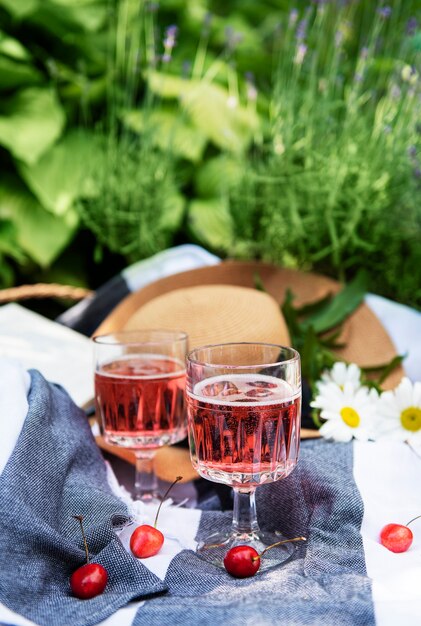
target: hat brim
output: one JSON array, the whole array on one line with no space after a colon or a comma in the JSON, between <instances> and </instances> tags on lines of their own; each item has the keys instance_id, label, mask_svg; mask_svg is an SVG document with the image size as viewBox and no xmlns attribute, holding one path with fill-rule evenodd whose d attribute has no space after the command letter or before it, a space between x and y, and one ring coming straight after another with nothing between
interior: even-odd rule
<instances>
[{"instance_id":1,"label":"hat brim","mask_svg":"<svg viewBox=\"0 0 421 626\"><path fill-rule=\"evenodd\" d=\"M264 288L279 304L283 304L288 288L295 296L294 303L299 306L319 300L330 293L335 294L342 288L340 283L325 276L288 269L261 262L224 261L219 264L179 273L158 280L131 294L121 301L95 331L95 335L123 330L130 319L139 309L154 298L177 289L214 284L231 285L254 288L257 276ZM346 361L355 363L361 367L377 367L389 362L397 355L396 350L387 332L379 320L367 305L363 303L345 321L339 340L345 347L334 351L338 356ZM394 388L403 377L403 369L399 367L388 375L383 384L384 389ZM172 448L165 448L159 452L165 459L172 454ZM125 460L133 460L131 452L125 451ZM317 435L314 431L301 433L305 437ZM196 474L188 474L190 479Z\"/></svg>"},{"instance_id":2,"label":"hat brim","mask_svg":"<svg viewBox=\"0 0 421 626\"><path fill-rule=\"evenodd\" d=\"M295 304L300 306L317 300L331 293L337 293L341 288L341 283L324 276L283 268L260 262L249 262L227 261L214 266L201 268L172 275L154 282L126 297L101 324L94 335L122 330L135 312L152 299L176 289L213 284L233 285L254 288L258 277L266 290L279 304L283 303L287 290L291 290L295 297ZM375 367L385 364L396 356L396 350L389 336L380 321L367 305L363 303L345 321L339 342L345 344L343 348L335 351L337 355L346 361L355 363L361 367ZM384 388L392 388L398 384L403 374L402 368L396 368L387 378L384 383Z\"/></svg>"}]
</instances>

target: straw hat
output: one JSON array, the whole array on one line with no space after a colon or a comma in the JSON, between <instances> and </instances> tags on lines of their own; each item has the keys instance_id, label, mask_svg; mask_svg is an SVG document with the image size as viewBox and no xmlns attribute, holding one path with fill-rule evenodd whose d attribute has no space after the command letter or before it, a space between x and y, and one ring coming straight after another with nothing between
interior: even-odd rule
<instances>
[{"instance_id":1,"label":"straw hat","mask_svg":"<svg viewBox=\"0 0 421 626\"><path fill-rule=\"evenodd\" d=\"M227 261L217 265L175 274L152 283L126 297L99 326L94 335L126 329L155 328L171 328L183 330L189 334L189 348L201 345L234 341L259 341L290 345L289 333L279 307L284 300L288 288L294 293L296 305L304 305L341 290L341 284L324 276L287 269L264 263ZM397 353L388 334L376 316L366 305L362 304L345 322L340 340L345 346L335 352L344 360L356 363L360 366L377 366L389 362ZM399 367L387 377L384 388L394 387L404 374ZM256 276L264 287L264 292L255 289ZM157 454L165 457L172 449L163 449ZM130 459L131 453L125 450L116 452Z\"/></svg>"}]
</instances>

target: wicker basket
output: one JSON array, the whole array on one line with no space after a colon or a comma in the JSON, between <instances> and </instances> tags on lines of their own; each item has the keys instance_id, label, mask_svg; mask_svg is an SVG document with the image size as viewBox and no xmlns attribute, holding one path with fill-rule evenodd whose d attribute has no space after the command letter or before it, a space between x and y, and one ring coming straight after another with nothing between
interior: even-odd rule
<instances>
[{"instance_id":1,"label":"wicker basket","mask_svg":"<svg viewBox=\"0 0 421 626\"><path fill-rule=\"evenodd\" d=\"M0 304L36 298L36 299L53 298L68 299L78 301L90 295L94 292L85 288L63 285L52 283L38 283L30 285L23 285L2 290L0 290Z\"/></svg>"}]
</instances>

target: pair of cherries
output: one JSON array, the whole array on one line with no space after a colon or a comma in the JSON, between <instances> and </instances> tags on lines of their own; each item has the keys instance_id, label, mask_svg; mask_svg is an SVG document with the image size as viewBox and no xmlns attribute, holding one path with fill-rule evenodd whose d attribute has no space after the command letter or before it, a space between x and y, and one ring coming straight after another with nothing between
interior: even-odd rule
<instances>
[{"instance_id":1,"label":"pair of cherries","mask_svg":"<svg viewBox=\"0 0 421 626\"><path fill-rule=\"evenodd\" d=\"M89 599L101 594L105 589L108 579L108 575L106 569L101 565L97 563L90 563L88 547L83 525L83 517L78 515L73 517L80 522L81 529L86 555L86 563L73 572L70 578L70 586L72 591L75 596L81 599ZM130 548L133 554L138 558L147 558L156 555L160 550L164 542L164 535L156 528L159 514L162 504L168 495L173 486L183 478L179 475L170 486L164 496L158 508L155 519L154 526L144 524L136 528L132 534L130 541Z\"/></svg>"},{"instance_id":2,"label":"pair of cherries","mask_svg":"<svg viewBox=\"0 0 421 626\"><path fill-rule=\"evenodd\" d=\"M224 559L224 565L228 573L237 578L244 578L254 576L260 568L261 558L265 552L273 547L292 541L305 541L305 537L298 537L293 539L279 542L268 547L260 554L252 546L241 545L230 549L227 553ZM409 526L414 521L421 518L421 516L417 516L409 521L406 525L391 523L383 527L380 533L380 543L389 550L395 553L401 553L407 551L411 545L413 540L413 534Z\"/></svg>"},{"instance_id":3,"label":"pair of cherries","mask_svg":"<svg viewBox=\"0 0 421 626\"><path fill-rule=\"evenodd\" d=\"M224 566L228 573L237 578L244 578L254 576L260 568L261 558L266 551L273 547L280 545L289 541L296 541L305 540L304 536L279 542L268 547L260 554L252 546L241 545L230 549L227 553L224 559ZM401 553L407 551L411 545L413 540L413 534L409 526L413 522L421 516L417 516L404 525L393 523L388 524L381 529L380 536L380 543L389 550L395 553Z\"/></svg>"}]
</instances>

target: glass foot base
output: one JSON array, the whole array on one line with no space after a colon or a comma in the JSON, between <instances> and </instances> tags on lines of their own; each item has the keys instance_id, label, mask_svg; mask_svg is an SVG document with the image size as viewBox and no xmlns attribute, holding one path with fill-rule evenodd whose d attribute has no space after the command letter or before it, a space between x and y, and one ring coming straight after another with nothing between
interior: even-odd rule
<instances>
[{"instance_id":1,"label":"glass foot base","mask_svg":"<svg viewBox=\"0 0 421 626\"><path fill-rule=\"evenodd\" d=\"M247 533L216 533L209 536L198 544L196 551L197 555L204 560L220 568L224 569L223 561L225 556L229 549L241 545L245 545L252 546L260 554L269 546L287 539L279 533L269 533L260 531L249 534ZM277 567L287 562L293 555L297 547L297 543L286 543L269 549L262 557L259 571L266 571L272 568Z\"/></svg>"},{"instance_id":2,"label":"glass foot base","mask_svg":"<svg viewBox=\"0 0 421 626\"><path fill-rule=\"evenodd\" d=\"M134 501L141 502L145 504L152 505L158 505L161 503L162 499L159 495L160 494L151 494L147 493L149 494L143 494L139 496L135 494L134 493L132 497Z\"/></svg>"}]
</instances>

